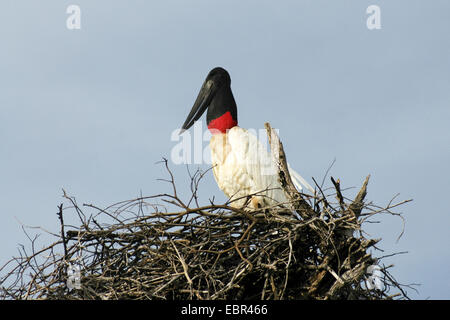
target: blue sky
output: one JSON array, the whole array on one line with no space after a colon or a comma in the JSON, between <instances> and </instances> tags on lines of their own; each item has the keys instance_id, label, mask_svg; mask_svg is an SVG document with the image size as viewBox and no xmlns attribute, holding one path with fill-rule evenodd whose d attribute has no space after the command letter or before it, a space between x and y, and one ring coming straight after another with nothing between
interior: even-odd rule
<instances>
[{"instance_id":1,"label":"blue sky","mask_svg":"<svg viewBox=\"0 0 450 320\"><path fill-rule=\"evenodd\" d=\"M450 299L450 232L450 213L446 200L449 192L450 132L448 125L450 117L450 3L446 1L205 1L35 1L2 1L0 13L0 213L0 265L17 252L18 243L28 243L19 223L57 231L56 206L62 202L62 187L80 202L104 206L142 194L147 195L168 191L168 186L155 179L166 176L163 168L155 162L169 156L175 142L170 140L171 133L183 123L209 70L220 65L230 71L241 127L261 129L267 120L279 130L291 165L308 180L321 180L331 162L336 159L330 175L341 180L343 187L355 187L346 194L353 197L367 174L371 174L368 198L378 205L387 204L395 194L400 193L399 200L414 198L413 202L399 208L406 220L405 233L396 243L403 221L388 215L378 217L381 223L368 225L367 230L374 237L383 239L379 245L385 252L380 255L403 251L409 252L386 260L396 266L391 271L401 283L420 283L418 294L408 289L411 298ZM201 191L203 203L213 196L219 201L226 201L211 175L206 177ZM66 9L72 3L81 7L81 30L68 30ZM374 4L381 8L381 30L368 30L366 8ZM171 165L180 187L188 195L186 166ZM42 234L41 243L52 239Z\"/></svg>"}]
</instances>

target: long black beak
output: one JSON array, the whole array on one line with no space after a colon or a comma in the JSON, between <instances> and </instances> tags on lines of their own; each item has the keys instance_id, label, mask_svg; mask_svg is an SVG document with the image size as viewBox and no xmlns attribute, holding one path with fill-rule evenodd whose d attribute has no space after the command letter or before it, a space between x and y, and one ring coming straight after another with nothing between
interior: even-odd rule
<instances>
[{"instance_id":1,"label":"long black beak","mask_svg":"<svg viewBox=\"0 0 450 320\"><path fill-rule=\"evenodd\" d=\"M213 80L209 79L206 79L200 90L200 91L194 104L181 129L180 134L191 127L202 115L208 107L213 97L216 90L216 86Z\"/></svg>"}]
</instances>

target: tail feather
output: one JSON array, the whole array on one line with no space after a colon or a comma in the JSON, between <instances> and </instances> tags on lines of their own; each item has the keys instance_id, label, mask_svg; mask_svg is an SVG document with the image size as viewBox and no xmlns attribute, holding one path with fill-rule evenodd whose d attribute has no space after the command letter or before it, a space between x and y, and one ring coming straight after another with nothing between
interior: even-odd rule
<instances>
[{"instance_id":1,"label":"tail feather","mask_svg":"<svg viewBox=\"0 0 450 320\"><path fill-rule=\"evenodd\" d=\"M289 163L288 165L288 169L290 173L291 178L294 184L300 192L304 187L307 189L314 195L315 194L315 190L312 187L303 177L290 167Z\"/></svg>"}]
</instances>

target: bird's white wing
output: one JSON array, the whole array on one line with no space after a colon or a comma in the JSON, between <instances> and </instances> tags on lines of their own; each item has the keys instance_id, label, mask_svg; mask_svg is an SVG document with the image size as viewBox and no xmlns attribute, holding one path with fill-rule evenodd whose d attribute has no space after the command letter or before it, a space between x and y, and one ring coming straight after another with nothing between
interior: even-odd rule
<instances>
[{"instance_id":1,"label":"bird's white wing","mask_svg":"<svg viewBox=\"0 0 450 320\"><path fill-rule=\"evenodd\" d=\"M264 164L270 161L270 156L255 136L251 134L245 129L236 126L228 131L228 143L230 144L232 152L239 166L245 169L247 173L251 178L255 188L261 187L263 183L262 174L262 169L264 169Z\"/></svg>"},{"instance_id":2,"label":"bird's white wing","mask_svg":"<svg viewBox=\"0 0 450 320\"><path fill-rule=\"evenodd\" d=\"M252 193L259 192L268 189L273 189L265 194L277 202L285 202L286 199L280 187L278 179L277 170L270 154L267 150L267 147L262 144L255 135L251 133L247 130L236 126L228 131L228 142L234 155L240 166L244 167L248 175L251 186ZM303 186L309 190L314 194L314 190L299 174L289 167L291 178L296 187L301 191Z\"/></svg>"},{"instance_id":3,"label":"bird's white wing","mask_svg":"<svg viewBox=\"0 0 450 320\"><path fill-rule=\"evenodd\" d=\"M266 147L259 141L257 137L245 129L236 126L228 131L228 143L230 144L232 152L240 167L245 168L245 170L248 175L248 183L251 183L250 189L252 193L255 193L263 191L267 189L273 189L263 194L279 202L286 202L285 198L281 190L280 190L275 168Z\"/></svg>"}]
</instances>

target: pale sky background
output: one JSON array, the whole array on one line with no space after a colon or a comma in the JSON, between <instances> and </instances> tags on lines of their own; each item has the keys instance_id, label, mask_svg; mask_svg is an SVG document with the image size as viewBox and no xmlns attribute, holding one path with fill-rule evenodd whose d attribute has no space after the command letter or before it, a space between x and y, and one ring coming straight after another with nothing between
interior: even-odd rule
<instances>
[{"instance_id":1,"label":"pale sky background","mask_svg":"<svg viewBox=\"0 0 450 320\"><path fill-rule=\"evenodd\" d=\"M169 191L167 185L155 179L167 176L163 167L154 163L169 155L175 143L170 140L171 132L183 123L209 70L220 65L230 71L241 127L261 129L267 120L279 130L290 164L311 183L313 175L319 181L335 157L331 175L340 179L343 187L356 187L347 192L348 197L354 195L367 174L371 174L367 198L380 205L387 204L395 194L400 193L399 200L414 198L413 202L398 209L406 219L405 234L396 242L402 227L402 220L386 215L379 217L380 223L368 225L367 230L374 238L382 238L377 256L403 251L408 253L384 260L395 265L391 272L402 284L419 283L418 292L406 290L413 299L450 299L450 218L449 199L450 128L450 2L445 0L423 1L335 1L229 1L139 1L127 0L41 1L3 0L0 6L0 198L0 265L16 254L19 243L29 245L19 222L58 232L57 206L63 201L61 187L81 203L104 206L142 194L149 195ZM201 201L206 204L211 196L223 202L226 198L216 185L211 172L204 181ZM67 30L66 7L75 3L82 9L81 30ZM381 7L381 30L368 30L366 8L373 3ZM179 189L188 190L186 166L172 165ZM55 240L42 234L41 244Z\"/></svg>"}]
</instances>

